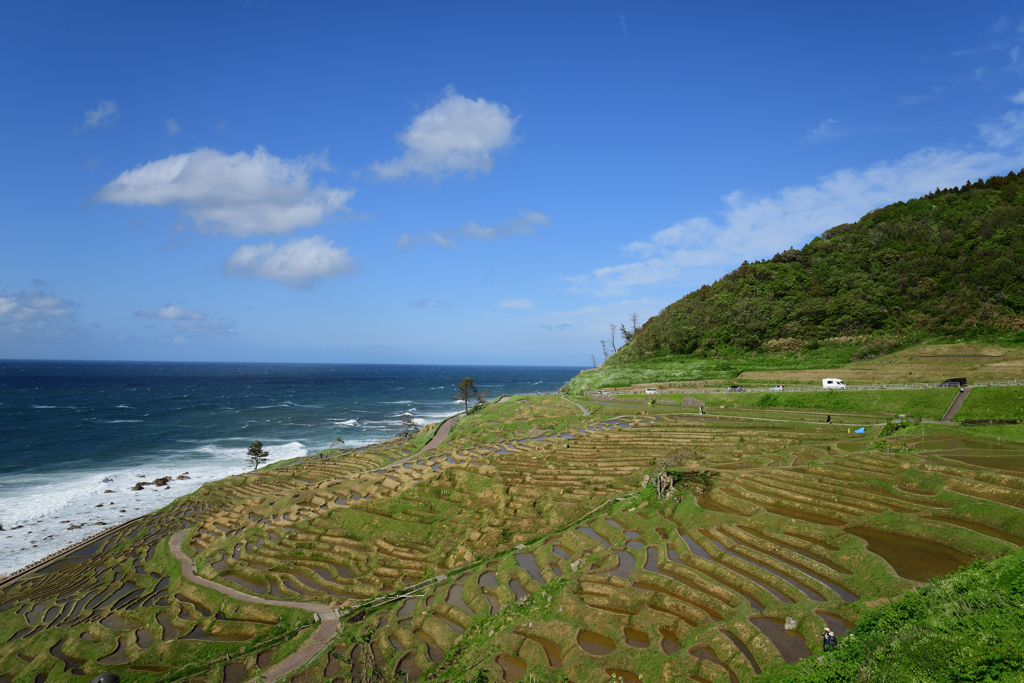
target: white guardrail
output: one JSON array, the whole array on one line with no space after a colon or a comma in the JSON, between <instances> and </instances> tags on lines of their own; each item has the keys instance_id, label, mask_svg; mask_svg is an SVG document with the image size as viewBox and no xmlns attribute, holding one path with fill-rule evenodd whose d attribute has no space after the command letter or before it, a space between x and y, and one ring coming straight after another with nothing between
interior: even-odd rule
<instances>
[{"instance_id":1,"label":"white guardrail","mask_svg":"<svg viewBox=\"0 0 1024 683\"><path fill-rule=\"evenodd\" d=\"M947 385L943 383L907 383L903 384L881 384L849 385L843 390L828 389L818 386L786 386L784 392L814 392L837 391L925 389L935 388L952 387L957 385ZM679 387L658 388L659 394L675 395L741 393L737 388L731 390L727 387L684 388ZM650 395L643 391L611 391L607 393L601 393L594 391L586 391L587 395L593 397L638 396ZM969 387L1000 386L1024 386L1024 380L1016 379L1012 380L968 383ZM742 393L774 393L770 387L743 387Z\"/></svg>"}]
</instances>

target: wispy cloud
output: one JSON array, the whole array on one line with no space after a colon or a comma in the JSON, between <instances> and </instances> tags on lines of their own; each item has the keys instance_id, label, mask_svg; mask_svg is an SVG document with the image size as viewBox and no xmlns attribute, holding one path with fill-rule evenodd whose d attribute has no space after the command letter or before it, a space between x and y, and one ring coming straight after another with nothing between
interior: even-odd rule
<instances>
[{"instance_id":1,"label":"wispy cloud","mask_svg":"<svg viewBox=\"0 0 1024 683\"><path fill-rule=\"evenodd\" d=\"M526 298L514 298L516 299L506 298L501 301L498 305L500 308L507 309L526 309L534 307L536 303Z\"/></svg>"},{"instance_id":2,"label":"wispy cloud","mask_svg":"<svg viewBox=\"0 0 1024 683\"><path fill-rule=\"evenodd\" d=\"M595 269L590 275L567 277L577 287L613 296L636 287L675 283L698 268L733 268L742 261L765 258L792 245L800 245L830 227L854 220L872 209L926 193L938 187L961 185L967 180L1005 172L1024 164L1024 152L1019 149L990 149L983 151L925 148L892 162L881 162L864 169L844 169L822 177L816 184L785 188L773 197L753 198L737 190L722 198L725 206L718 221L702 215L684 220L625 247L625 252L635 254L641 259ZM994 146L1005 147L1024 138L1024 127L1018 117L1004 118L981 131Z\"/></svg>"},{"instance_id":3,"label":"wispy cloud","mask_svg":"<svg viewBox=\"0 0 1024 683\"><path fill-rule=\"evenodd\" d=\"M811 142L818 141L831 138L838 137L842 134L837 127L838 121L830 118L822 121L818 126L807 133L805 139Z\"/></svg>"},{"instance_id":4,"label":"wispy cloud","mask_svg":"<svg viewBox=\"0 0 1024 683\"><path fill-rule=\"evenodd\" d=\"M438 233L431 231L427 231L426 233L420 234L403 233L396 241L396 246L403 251L413 250L417 245L424 244L431 244L446 249L453 250L458 248L458 244L452 240Z\"/></svg>"},{"instance_id":5,"label":"wispy cloud","mask_svg":"<svg viewBox=\"0 0 1024 683\"><path fill-rule=\"evenodd\" d=\"M373 163L372 168L382 178L395 179L413 175L431 176L437 178L463 173L489 172L494 164L493 153L513 143L513 131L518 118L513 118L507 106L480 98L473 100L458 94L453 86L447 86L442 101L415 117L409 128L396 137L406 148L402 156L385 163Z\"/></svg>"},{"instance_id":6,"label":"wispy cloud","mask_svg":"<svg viewBox=\"0 0 1024 683\"><path fill-rule=\"evenodd\" d=\"M173 206L200 231L244 236L288 233L297 228L316 226L328 215L347 208L345 204L354 194L353 190L331 188L324 184L312 185L310 177L313 170L329 170L325 156L319 155L289 160L269 154L260 146L251 155L243 152L231 155L205 148L151 162L122 173L94 196L97 201L126 205Z\"/></svg>"},{"instance_id":7,"label":"wispy cloud","mask_svg":"<svg viewBox=\"0 0 1024 683\"><path fill-rule=\"evenodd\" d=\"M119 110L117 104L112 101L101 101L95 109L84 111L84 119L83 128L88 129L104 125L110 125L116 120Z\"/></svg>"},{"instance_id":8,"label":"wispy cloud","mask_svg":"<svg viewBox=\"0 0 1024 683\"><path fill-rule=\"evenodd\" d=\"M173 331L175 336L168 340L178 344L183 344L195 340L201 340L208 341L218 337L237 335L234 322L218 316L210 316L207 312L185 308L178 305L168 304L157 310L139 310L134 313L135 317L144 318L152 318L174 322Z\"/></svg>"},{"instance_id":9,"label":"wispy cloud","mask_svg":"<svg viewBox=\"0 0 1024 683\"><path fill-rule=\"evenodd\" d=\"M164 320L203 320L208 316L205 312L187 309L176 305L169 304L156 311L152 310L140 310L135 312L135 317L146 318L158 318Z\"/></svg>"},{"instance_id":10,"label":"wispy cloud","mask_svg":"<svg viewBox=\"0 0 1024 683\"><path fill-rule=\"evenodd\" d=\"M430 244L447 249L456 249L459 245L454 241L455 237L489 241L513 235L528 235L535 234L537 226L552 224L549 217L539 212L521 211L518 217L500 222L492 227L484 226L474 222L467 223L454 230L448 230L440 232L428 231L421 234L403 233L396 241L396 246L402 250L410 250L421 244Z\"/></svg>"},{"instance_id":11,"label":"wispy cloud","mask_svg":"<svg viewBox=\"0 0 1024 683\"><path fill-rule=\"evenodd\" d=\"M416 300L408 302L408 306L419 308L444 308L448 309L452 308L452 302L448 300L432 299L421 298Z\"/></svg>"},{"instance_id":12,"label":"wispy cloud","mask_svg":"<svg viewBox=\"0 0 1024 683\"><path fill-rule=\"evenodd\" d=\"M25 289L13 294L0 293L0 338L17 338L25 340L53 338L77 333L76 313L79 303L58 297L46 290L47 284L40 280L34 280L32 289Z\"/></svg>"},{"instance_id":13,"label":"wispy cloud","mask_svg":"<svg viewBox=\"0 0 1024 683\"><path fill-rule=\"evenodd\" d=\"M245 245L237 249L223 266L224 274L229 277L237 276L275 280L290 287L304 289L312 286L324 278L333 277L354 271L354 261L345 247L334 247L333 243L319 236L296 240L278 246L272 243L259 245Z\"/></svg>"},{"instance_id":14,"label":"wispy cloud","mask_svg":"<svg viewBox=\"0 0 1024 683\"><path fill-rule=\"evenodd\" d=\"M997 148L1005 148L1014 146L1024 142L1024 110L1019 109L1006 112L998 120L984 122L978 126L982 138L990 145ZM1024 105L1024 89L1009 98L1011 102L1020 105Z\"/></svg>"},{"instance_id":15,"label":"wispy cloud","mask_svg":"<svg viewBox=\"0 0 1024 683\"><path fill-rule=\"evenodd\" d=\"M165 122L165 126L167 131L167 135L172 137L178 133L181 129L180 126L175 119L169 119Z\"/></svg>"}]
</instances>

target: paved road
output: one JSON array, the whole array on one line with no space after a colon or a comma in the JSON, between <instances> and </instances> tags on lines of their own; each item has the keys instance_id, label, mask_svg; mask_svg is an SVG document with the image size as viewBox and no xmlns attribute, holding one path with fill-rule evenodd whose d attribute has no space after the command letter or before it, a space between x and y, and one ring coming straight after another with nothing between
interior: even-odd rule
<instances>
[{"instance_id":1,"label":"paved road","mask_svg":"<svg viewBox=\"0 0 1024 683\"><path fill-rule=\"evenodd\" d=\"M243 602L302 609L319 615L321 622L317 630L301 647L288 657L269 668L260 672L252 681L261 678L269 683L277 680L306 665L313 658L331 641L341 628L341 623L336 612L326 604L266 599L244 593L201 577L196 574L193 560L182 551L181 543L187 529L174 533L169 542L169 548L172 555L179 562L182 573L187 580Z\"/></svg>"},{"instance_id":2,"label":"paved road","mask_svg":"<svg viewBox=\"0 0 1024 683\"><path fill-rule=\"evenodd\" d=\"M965 401L971 390L971 387L967 386L963 392L959 392L945 413L941 421L944 422L951 422Z\"/></svg>"},{"instance_id":3,"label":"paved road","mask_svg":"<svg viewBox=\"0 0 1024 683\"><path fill-rule=\"evenodd\" d=\"M582 411L582 415L585 416L591 415L589 411L581 405L562 396L561 399L565 400L578 408Z\"/></svg>"},{"instance_id":4,"label":"paved road","mask_svg":"<svg viewBox=\"0 0 1024 683\"><path fill-rule=\"evenodd\" d=\"M465 415L461 413L445 420L430 441L414 455L434 450L446 440L453 426Z\"/></svg>"}]
</instances>

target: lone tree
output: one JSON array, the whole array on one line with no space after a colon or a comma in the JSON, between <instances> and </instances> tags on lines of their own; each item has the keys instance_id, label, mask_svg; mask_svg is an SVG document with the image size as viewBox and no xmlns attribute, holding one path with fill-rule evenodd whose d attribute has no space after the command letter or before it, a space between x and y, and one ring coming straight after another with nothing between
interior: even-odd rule
<instances>
[{"instance_id":1,"label":"lone tree","mask_svg":"<svg viewBox=\"0 0 1024 683\"><path fill-rule=\"evenodd\" d=\"M468 404L470 400L479 394L478 390L475 386L473 378L467 377L461 380L456 387L456 395L451 399L464 402L466 412L468 413Z\"/></svg>"},{"instance_id":2,"label":"lone tree","mask_svg":"<svg viewBox=\"0 0 1024 683\"><path fill-rule=\"evenodd\" d=\"M247 459L249 463L253 465L253 470L258 469L259 465L265 463L269 456L269 452L264 450L262 442L258 440L256 440L249 445L247 453Z\"/></svg>"}]
</instances>

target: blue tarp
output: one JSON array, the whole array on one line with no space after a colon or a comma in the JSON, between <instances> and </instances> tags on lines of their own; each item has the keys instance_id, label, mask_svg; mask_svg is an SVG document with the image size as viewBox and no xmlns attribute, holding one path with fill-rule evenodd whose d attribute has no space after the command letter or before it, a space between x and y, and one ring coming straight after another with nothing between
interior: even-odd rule
<instances>
[{"instance_id":1,"label":"blue tarp","mask_svg":"<svg viewBox=\"0 0 1024 683\"><path fill-rule=\"evenodd\" d=\"M863 427L856 429L855 432L856 433L860 434L865 432L865 428Z\"/></svg>"}]
</instances>

